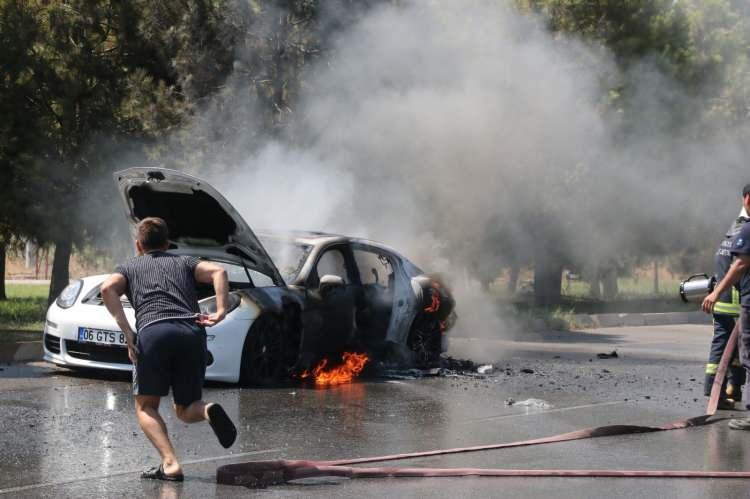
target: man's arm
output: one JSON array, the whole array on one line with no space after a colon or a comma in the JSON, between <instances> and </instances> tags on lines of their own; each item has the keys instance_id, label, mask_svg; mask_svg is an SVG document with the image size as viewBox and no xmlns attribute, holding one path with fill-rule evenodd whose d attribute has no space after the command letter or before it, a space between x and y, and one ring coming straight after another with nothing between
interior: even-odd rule
<instances>
[{"instance_id":1,"label":"man's arm","mask_svg":"<svg viewBox=\"0 0 750 499\"><path fill-rule=\"evenodd\" d=\"M127 280L121 273L113 273L104 282L101 287L101 295L104 303L107 309L116 321L120 329L125 335L128 348L128 356L134 365L137 361L137 349L135 343L135 335L125 315L120 298L125 292L127 285Z\"/></svg>"},{"instance_id":2,"label":"man's arm","mask_svg":"<svg viewBox=\"0 0 750 499\"><path fill-rule=\"evenodd\" d=\"M750 268L750 255L740 254L733 262L724 278L716 285L713 291L704 300L701 307L704 312L708 313L712 313L715 304L718 300L719 296L739 281L742 277Z\"/></svg>"},{"instance_id":3,"label":"man's arm","mask_svg":"<svg viewBox=\"0 0 750 499\"><path fill-rule=\"evenodd\" d=\"M227 274L224 268L217 264L205 261L201 261L195 268L195 278L197 282L213 285L216 296L217 309L215 313L211 314L201 314L198 318L197 323L202 326L207 327L213 326L223 320L226 315L227 307L229 301L228 296L229 287Z\"/></svg>"}]
</instances>

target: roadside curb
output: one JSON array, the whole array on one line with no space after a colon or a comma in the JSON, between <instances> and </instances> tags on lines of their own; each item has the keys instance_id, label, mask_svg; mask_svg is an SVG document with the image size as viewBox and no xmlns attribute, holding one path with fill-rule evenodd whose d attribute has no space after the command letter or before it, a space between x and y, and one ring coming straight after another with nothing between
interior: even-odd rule
<instances>
[{"instance_id":1,"label":"roadside curb","mask_svg":"<svg viewBox=\"0 0 750 499\"><path fill-rule=\"evenodd\" d=\"M14 364L42 360L43 356L43 349L41 341L20 341L9 345L10 348L0 348L0 364L5 364L9 365Z\"/></svg>"},{"instance_id":2,"label":"roadside curb","mask_svg":"<svg viewBox=\"0 0 750 499\"><path fill-rule=\"evenodd\" d=\"M573 321L578 328L584 328L638 326L651 326L681 324L711 324L712 320L711 315L698 311L693 311L689 312L653 313L633 313L587 314L577 314L573 316Z\"/></svg>"}]
</instances>

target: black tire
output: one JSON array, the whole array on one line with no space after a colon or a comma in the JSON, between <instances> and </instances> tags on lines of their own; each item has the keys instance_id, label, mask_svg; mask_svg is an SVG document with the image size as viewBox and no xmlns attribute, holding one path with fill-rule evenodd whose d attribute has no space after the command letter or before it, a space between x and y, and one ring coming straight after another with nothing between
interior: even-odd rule
<instances>
[{"instance_id":1,"label":"black tire","mask_svg":"<svg viewBox=\"0 0 750 499\"><path fill-rule=\"evenodd\" d=\"M281 321L271 315L265 314L254 321L244 343L240 375L240 383L244 386L271 386L278 385L287 378L289 369L288 360L288 346Z\"/></svg>"}]
</instances>

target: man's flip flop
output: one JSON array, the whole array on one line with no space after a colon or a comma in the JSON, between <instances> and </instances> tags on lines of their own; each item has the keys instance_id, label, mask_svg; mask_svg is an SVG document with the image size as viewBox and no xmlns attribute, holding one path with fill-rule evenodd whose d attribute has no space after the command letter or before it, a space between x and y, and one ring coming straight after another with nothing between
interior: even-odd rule
<instances>
[{"instance_id":1,"label":"man's flip flop","mask_svg":"<svg viewBox=\"0 0 750 499\"><path fill-rule=\"evenodd\" d=\"M217 437L221 445L225 448L229 448L235 441L237 434L236 427L223 409L219 404L214 403L208 407L207 412L210 425Z\"/></svg>"},{"instance_id":2,"label":"man's flip flop","mask_svg":"<svg viewBox=\"0 0 750 499\"><path fill-rule=\"evenodd\" d=\"M177 475L168 475L164 473L161 463L158 467L154 467L142 472L141 477L143 479L151 479L167 481L180 482L184 481L184 475L181 473Z\"/></svg>"}]
</instances>

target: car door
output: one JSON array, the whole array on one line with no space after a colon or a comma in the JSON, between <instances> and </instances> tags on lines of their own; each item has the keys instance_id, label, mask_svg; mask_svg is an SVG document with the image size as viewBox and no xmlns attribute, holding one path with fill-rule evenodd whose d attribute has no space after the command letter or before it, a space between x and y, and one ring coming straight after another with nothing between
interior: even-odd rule
<instances>
[{"instance_id":1,"label":"car door","mask_svg":"<svg viewBox=\"0 0 750 499\"><path fill-rule=\"evenodd\" d=\"M346 244L340 244L323 249L305 283L305 305L303 313L304 327L304 343L302 348L306 351L326 355L341 352L344 347L352 342L355 317L355 294L356 290L354 268L350 250ZM333 276L342 279L339 284L321 286L321 280L325 281L326 276Z\"/></svg>"},{"instance_id":2,"label":"car door","mask_svg":"<svg viewBox=\"0 0 750 499\"><path fill-rule=\"evenodd\" d=\"M395 278L392 260L386 253L370 246L355 244L352 248L353 257L357 268L361 290L357 306L357 337L373 349L382 346L386 336L393 308L393 303Z\"/></svg>"}]
</instances>

